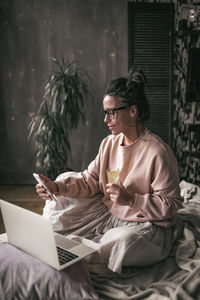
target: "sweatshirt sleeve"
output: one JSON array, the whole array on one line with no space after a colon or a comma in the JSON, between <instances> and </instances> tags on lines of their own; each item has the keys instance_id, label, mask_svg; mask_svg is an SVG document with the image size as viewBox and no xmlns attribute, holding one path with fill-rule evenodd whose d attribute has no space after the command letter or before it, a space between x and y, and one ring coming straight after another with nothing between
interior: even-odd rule
<instances>
[{"instance_id":1,"label":"sweatshirt sleeve","mask_svg":"<svg viewBox=\"0 0 200 300\"><path fill-rule=\"evenodd\" d=\"M88 169L82 172L74 173L74 174L70 176L67 175L64 179L57 181L56 182L58 186L59 191L58 195L67 196L74 198L84 198L91 197L96 194L100 192L99 183L99 177L100 161L100 157L99 152L94 161L92 161L88 167Z\"/></svg>"},{"instance_id":2,"label":"sweatshirt sleeve","mask_svg":"<svg viewBox=\"0 0 200 300\"><path fill-rule=\"evenodd\" d=\"M153 157L150 165L150 169L152 173L151 184L151 189L149 193L141 195L137 193L133 194L131 201L132 203L132 207L128 206L124 208L122 217L124 220L135 221L141 222L147 220L155 223L160 221L169 220L173 218L176 212L182 205L183 198L180 195L179 182L179 178L177 164L176 160L171 150L164 150L157 154Z\"/></svg>"}]
</instances>

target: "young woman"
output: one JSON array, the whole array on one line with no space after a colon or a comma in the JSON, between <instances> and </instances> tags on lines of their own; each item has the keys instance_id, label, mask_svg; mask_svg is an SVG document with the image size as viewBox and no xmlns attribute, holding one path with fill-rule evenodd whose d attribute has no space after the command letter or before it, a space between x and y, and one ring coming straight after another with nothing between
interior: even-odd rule
<instances>
[{"instance_id":1,"label":"young woman","mask_svg":"<svg viewBox=\"0 0 200 300\"><path fill-rule=\"evenodd\" d=\"M57 196L66 196L76 198L88 198L100 193L108 213L102 222L97 220L93 230L94 247L99 251L91 258L92 262L105 263L109 269L115 272L121 272L123 266L146 266L162 260L168 256L174 239L174 232L176 221L176 211L181 207L182 199L179 192L179 178L176 160L169 146L158 137L145 128L144 123L149 117L149 106L144 91L146 82L143 73L131 70L127 77L119 78L110 82L103 99L103 107L105 115L104 121L112 133L103 140L96 158L84 172L75 173L61 180L53 182L46 177L41 175L51 192ZM119 172L119 180L115 183L108 183L107 174L108 169ZM36 187L37 193L44 199L51 199L39 183Z\"/></svg>"}]
</instances>

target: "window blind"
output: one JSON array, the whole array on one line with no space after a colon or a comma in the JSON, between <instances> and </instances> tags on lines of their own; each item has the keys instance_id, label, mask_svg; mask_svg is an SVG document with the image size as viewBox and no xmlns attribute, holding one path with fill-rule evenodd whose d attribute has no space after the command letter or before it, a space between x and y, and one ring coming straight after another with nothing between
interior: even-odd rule
<instances>
[{"instance_id":1,"label":"window blind","mask_svg":"<svg viewBox=\"0 0 200 300\"><path fill-rule=\"evenodd\" d=\"M128 35L129 63L129 68L134 65L137 68L142 69L147 79L146 94L148 98L150 107L150 119L146 125L151 131L157 134L170 144L171 140L171 121L172 97L171 92L172 88L171 75L172 40L173 24L173 4L164 4L142 3L138 4L130 2L128 4Z\"/></svg>"}]
</instances>

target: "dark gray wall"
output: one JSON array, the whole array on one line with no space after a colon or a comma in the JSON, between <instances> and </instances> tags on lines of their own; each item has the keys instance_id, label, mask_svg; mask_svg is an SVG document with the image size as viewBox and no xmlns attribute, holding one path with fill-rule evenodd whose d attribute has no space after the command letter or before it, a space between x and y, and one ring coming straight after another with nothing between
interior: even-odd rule
<instances>
[{"instance_id":1,"label":"dark gray wall","mask_svg":"<svg viewBox=\"0 0 200 300\"><path fill-rule=\"evenodd\" d=\"M67 59L76 61L78 65L87 71L92 80L91 92L94 98L94 103L86 101L87 109L86 124L79 127L77 131L73 132L71 138L73 157L72 167L77 171L85 169L90 161L94 159L97 153L99 145L103 137L109 133L104 125L101 113L103 91L108 81L127 72L127 0L50 0L46 1L38 0L31 1L23 0L0 0L0 7L0 130L0 184L26 184L33 183L32 172L36 170L35 161L34 145L32 141L27 141L28 127L32 114L38 109L44 90L45 82L53 70L54 66L51 61L51 56L59 59L62 55Z\"/></svg>"}]
</instances>

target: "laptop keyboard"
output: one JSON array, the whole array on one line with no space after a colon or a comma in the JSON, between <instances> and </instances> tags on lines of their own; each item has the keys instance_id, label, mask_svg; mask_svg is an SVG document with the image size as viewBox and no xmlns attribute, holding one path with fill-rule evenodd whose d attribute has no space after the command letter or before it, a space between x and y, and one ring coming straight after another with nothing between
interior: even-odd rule
<instances>
[{"instance_id":1,"label":"laptop keyboard","mask_svg":"<svg viewBox=\"0 0 200 300\"><path fill-rule=\"evenodd\" d=\"M59 261L60 265L62 265L78 257L78 256L72 253L57 246L57 249Z\"/></svg>"}]
</instances>

